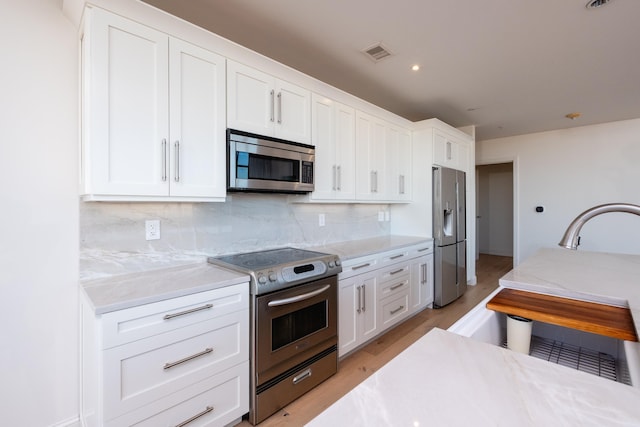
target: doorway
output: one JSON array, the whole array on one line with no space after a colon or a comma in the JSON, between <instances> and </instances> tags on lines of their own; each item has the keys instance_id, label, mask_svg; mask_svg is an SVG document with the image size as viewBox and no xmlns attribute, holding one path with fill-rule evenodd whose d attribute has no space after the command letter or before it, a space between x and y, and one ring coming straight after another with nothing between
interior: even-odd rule
<instances>
[{"instance_id":1,"label":"doorway","mask_svg":"<svg viewBox=\"0 0 640 427\"><path fill-rule=\"evenodd\" d=\"M476 260L482 254L510 257L514 258L514 162L499 163L476 166L476 210L477 214L476 221L477 238L476 243Z\"/></svg>"}]
</instances>

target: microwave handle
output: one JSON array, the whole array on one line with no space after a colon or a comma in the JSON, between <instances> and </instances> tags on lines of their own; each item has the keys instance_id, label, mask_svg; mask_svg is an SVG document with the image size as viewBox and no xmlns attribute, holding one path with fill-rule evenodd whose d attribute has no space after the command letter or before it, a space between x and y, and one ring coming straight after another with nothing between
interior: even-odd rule
<instances>
[{"instance_id":1,"label":"microwave handle","mask_svg":"<svg viewBox=\"0 0 640 427\"><path fill-rule=\"evenodd\" d=\"M321 288L311 292L299 295L293 297L270 301L268 304L269 307L273 307L278 306L290 304L302 301L311 298L328 290L332 285L326 285Z\"/></svg>"}]
</instances>

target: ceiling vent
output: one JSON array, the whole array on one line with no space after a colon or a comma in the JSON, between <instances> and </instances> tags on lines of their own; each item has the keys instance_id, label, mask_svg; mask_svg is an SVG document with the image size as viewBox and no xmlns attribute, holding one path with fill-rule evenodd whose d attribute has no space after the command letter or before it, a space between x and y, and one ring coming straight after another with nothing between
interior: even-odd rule
<instances>
[{"instance_id":1,"label":"ceiling vent","mask_svg":"<svg viewBox=\"0 0 640 427\"><path fill-rule=\"evenodd\" d=\"M586 6L587 9L594 9L603 6L611 1L612 0L592 0L587 3Z\"/></svg>"},{"instance_id":2,"label":"ceiling vent","mask_svg":"<svg viewBox=\"0 0 640 427\"><path fill-rule=\"evenodd\" d=\"M363 50L362 52L373 61L377 62L392 55L392 54L382 43L378 43Z\"/></svg>"}]
</instances>

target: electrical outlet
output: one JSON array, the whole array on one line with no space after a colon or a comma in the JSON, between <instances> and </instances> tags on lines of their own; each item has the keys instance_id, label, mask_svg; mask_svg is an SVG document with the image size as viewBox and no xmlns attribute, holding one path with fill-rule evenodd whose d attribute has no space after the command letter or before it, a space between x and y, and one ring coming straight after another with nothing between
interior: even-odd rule
<instances>
[{"instance_id":1,"label":"electrical outlet","mask_svg":"<svg viewBox=\"0 0 640 427\"><path fill-rule=\"evenodd\" d=\"M390 219L390 213L389 211L385 211L384 214L385 218L385 222L388 222Z\"/></svg>"},{"instance_id":2,"label":"electrical outlet","mask_svg":"<svg viewBox=\"0 0 640 427\"><path fill-rule=\"evenodd\" d=\"M325 225L325 215L324 213L320 213L318 218L320 227L324 227Z\"/></svg>"},{"instance_id":3,"label":"electrical outlet","mask_svg":"<svg viewBox=\"0 0 640 427\"><path fill-rule=\"evenodd\" d=\"M379 211L378 214L378 221L383 222L385 218L384 211Z\"/></svg>"},{"instance_id":4,"label":"electrical outlet","mask_svg":"<svg viewBox=\"0 0 640 427\"><path fill-rule=\"evenodd\" d=\"M146 220L145 223L146 240L156 240L160 239L160 220Z\"/></svg>"}]
</instances>

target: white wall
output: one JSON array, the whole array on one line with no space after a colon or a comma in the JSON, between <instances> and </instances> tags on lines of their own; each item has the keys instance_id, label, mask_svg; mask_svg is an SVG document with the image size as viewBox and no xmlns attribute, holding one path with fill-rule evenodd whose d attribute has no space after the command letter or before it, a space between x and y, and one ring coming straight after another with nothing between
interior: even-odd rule
<instances>
[{"instance_id":1,"label":"white wall","mask_svg":"<svg viewBox=\"0 0 640 427\"><path fill-rule=\"evenodd\" d=\"M567 226L581 212L595 205L613 202L640 203L640 119L630 120L477 142L476 151L476 164L498 163L508 159L514 159L514 172L516 184L516 246L514 250L514 263L524 260L541 247L556 247ZM611 213L594 218L584 226L581 233L582 243L578 250L640 254L640 216L620 213ZM537 205L544 205L545 211L541 214L534 212Z\"/></svg>"},{"instance_id":2,"label":"white wall","mask_svg":"<svg viewBox=\"0 0 640 427\"><path fill-rule=\"evenodd\" d=\"M77 44L74 26L61 14L59 0L0 0L0 50L3 56L0 84L0 126L2 141L0 145L0 190L2 203L0 211L0 321L1 327L0 374L0 424L8 426L41 426L73 424L77 419L78 408L77 335L77 266L78 262L77 141Z\"/></svg>"}]
</instances>

